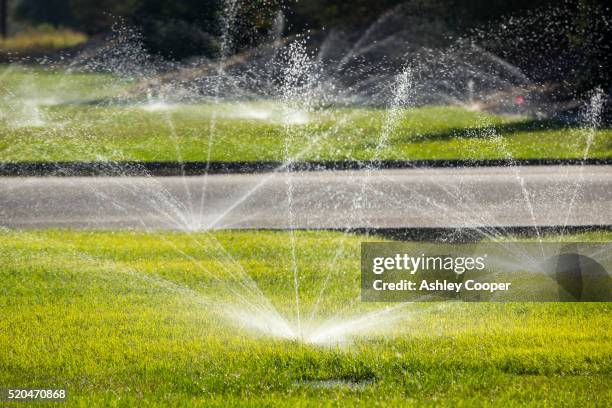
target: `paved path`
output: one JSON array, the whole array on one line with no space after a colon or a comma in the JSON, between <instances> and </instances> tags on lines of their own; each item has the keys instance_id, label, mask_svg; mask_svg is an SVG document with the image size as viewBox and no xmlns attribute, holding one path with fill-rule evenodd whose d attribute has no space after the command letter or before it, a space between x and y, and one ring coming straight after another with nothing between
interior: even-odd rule
<instances>
[{"instance_id":1,"label":"paved path","mask_svg":"<svg viewBox=\"0 0 612 408\"><path fill-rule=\"evenodd\" d=\"M157 229L242 228L390 228L507 226L612 225L612 166L527 166L517 167L452 168L363 171L276 173L147 178L135 177L0 178L0 226L30 228L53 227L108 228L120 227Z\"/></svg>"}]
</instances>

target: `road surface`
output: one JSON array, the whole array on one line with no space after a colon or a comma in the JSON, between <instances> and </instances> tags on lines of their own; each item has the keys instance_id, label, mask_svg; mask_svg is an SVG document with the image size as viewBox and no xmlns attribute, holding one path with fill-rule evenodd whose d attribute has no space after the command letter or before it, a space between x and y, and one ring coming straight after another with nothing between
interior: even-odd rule
<instances>
[{"instance_id":1,"label":"road surface","mask_svg":"<svg viewBox=\"0 0 612 408\"><path fill-rule=\"evenodd\" d=\"M612 225L612 166L526 166L516 167L445 168L363 171L313 171L309 172L219 175L184 177L65 177L0 178L0 225L12 228L68 227L87 228L197 229L210 228L462 228L554 226Z\"/></svg>"}]
</instances>

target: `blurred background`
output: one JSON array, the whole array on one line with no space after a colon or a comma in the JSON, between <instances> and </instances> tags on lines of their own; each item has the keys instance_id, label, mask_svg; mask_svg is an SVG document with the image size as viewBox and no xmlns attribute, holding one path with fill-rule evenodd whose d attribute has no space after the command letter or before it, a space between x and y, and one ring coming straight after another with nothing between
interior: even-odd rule
<instances>
[{"instance_id":1,"label":"blurred background","mask_svg":"<svg viewBox=\"0 0 612 408\"><path fill-rule=\"evenodd\" d=\"M0 59L5 62L17 60L35 62L36 58L57 59L69 57L87 48L102 43L118 24L132 28L148 53L163 61L187 61L195 57L214 59L240 53L270 41L270 33L275 30L282 39L308 34L313 47L320 47L331 33L342 32L347 41L355 43L378 20L393 12L394 18L387 30L412 30L409 40L416 47L444 47L459 38L477 39L479 45L492 54L509 61L531 79L540 83L549 82L560 83L578 93L587 91L598 85L609 95L612 83L610 11L605 0L556 1L552 0L352 0L252 0L248 1L216 0L0 0L1 24ZM231 39L221 52L223 25L229 23ZM228 7L237 11L232 21L227 21Z\"/></svg>"}]
</instances>

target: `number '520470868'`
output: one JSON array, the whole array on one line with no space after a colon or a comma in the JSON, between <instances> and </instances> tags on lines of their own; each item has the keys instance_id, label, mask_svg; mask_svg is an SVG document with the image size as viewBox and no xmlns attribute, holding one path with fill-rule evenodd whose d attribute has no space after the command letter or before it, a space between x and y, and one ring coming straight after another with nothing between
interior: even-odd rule
<instances>
[{"instance_id":1,"label":"number '520470868'","mask_svg":"<svg viewBox=\"0 0 612 408\"><path fill-rule=\"evenodd\" d=\"M34 389L6 388L2 390L0 401L30 400L65 400L67 396L67 391L64 389Z\"/></svg>"}]
</instances>

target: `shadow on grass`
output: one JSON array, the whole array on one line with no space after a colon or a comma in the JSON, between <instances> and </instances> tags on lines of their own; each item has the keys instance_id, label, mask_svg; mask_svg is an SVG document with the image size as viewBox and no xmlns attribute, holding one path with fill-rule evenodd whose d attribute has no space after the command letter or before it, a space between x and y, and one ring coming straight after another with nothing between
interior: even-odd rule
<instances>
[{"instance_id":1,"label":"shadow on grass","mask_svg":"<svg viewBox=\"0 0 612 408\"><path fill-rule=\"evenodd\" d=\"M505 237L513 237L519 239L530 239L541 237L557 236L567 234L578 234L590 232L605 232L612 231L612 225L570 225L568 226L541 226L537 229L532 226L522 226L475 228L395 228L357 228L351 231L358 234L367 234L380 237L387 239L401 241L414 241L460 243L469 243L478 242L487 239Z\"/></svg>"},{"instance_id":2,"label":"shadow on grass","mask_svg":"<svg viewBox=\"0 0 612 408\"><path fill-rule=\"evenodd\" d=\"M523 121L507 123L490 126L451 128L443 132L427 133L414 136L406 137L406 141L410 141L447 140L453 138L485 138L490 136L492 132L503 135L536 131L550 131L579 129L581 127L579 123L568 123L556 120L543 120L532 119Z\"/></svg>"}]
</instances>

